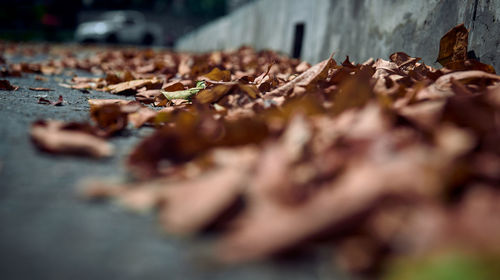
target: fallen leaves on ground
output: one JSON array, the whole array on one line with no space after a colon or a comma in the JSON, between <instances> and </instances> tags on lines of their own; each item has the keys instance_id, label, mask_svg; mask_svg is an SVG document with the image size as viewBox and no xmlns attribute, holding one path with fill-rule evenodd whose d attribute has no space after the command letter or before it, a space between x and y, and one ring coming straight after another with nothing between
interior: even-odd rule
<instances>
[{"instance_id":1,"label":"fallen leaves on ground","mask_svg":"<svg viewBox=\"0 0 500 280\"><path fill-rule=\"evenodd\" d=\"M92 184L82 191L87 198L113 198L135 210L156 210L161 223L167 232L192 235L214 227L218 232L214 255L226 262L239 262L269 257L296 247L305 246L311 241L327 241L335 250L335 262L346 270L364 273L381 273L380 268L400 257L431 255L439 251L454 250L500 256L500 213L498 207L500 203L500 78L491 66L466 58L468 30L462 24L443 36L438 60L445 68L436 69L401 51L390 55L390 60L378 59L356 65L347 58L339 65L332 57L313 66L269 51L257 52L247 46L234 51L192 54L138 50L106 51L85 59L66 56L61 61L47 64L82 69L101 74L106 78L73 77L71 88L108 91L115 94L133 94L137 101L106 99L89 100L92 124L72 131L71 124L41 121L34 124L31 137L43 149L54 152L78 152L96 156L109 155L110 151L102 137L110 137L127 128L129 122L138 127L148 124L155 127L155 131L132 150L126 162L136 181L120 185ZM41 73L41 65L20 64L13 68L23 72Z\"/></svg>"}]
</instances>

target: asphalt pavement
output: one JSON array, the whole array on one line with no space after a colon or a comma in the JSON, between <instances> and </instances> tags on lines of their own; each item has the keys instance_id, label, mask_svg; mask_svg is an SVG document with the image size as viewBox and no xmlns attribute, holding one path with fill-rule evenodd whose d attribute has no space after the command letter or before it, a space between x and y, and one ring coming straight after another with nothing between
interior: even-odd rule
<instances>
[{"instance_id":1,"label":"asphalt pavement","mask_svg":"<svg viewBox=\"0 0 500 280\"><path fill-rule=\"evenodd\" d=\"M83 93L78 90L65 88L58 85L59 79L69 79L66 75L48 76L48 81L37 81L34 74L24 74L21 78L7 77L11 84L21 87L16 91L0 91L0 280L19 279L108 279L220 279L225 280L252 279L339 279L340 275L332 269L333 260L323 254L304 253L294 258L276 259L255 263L232 266L213 265L209 256L203 253L206 244L192 239L188 240L166 235L159 227L155 220L154 213L144 214L131 213L112 203L98 203L81 200L77 195L76 186L80 180L87 178L124 178L128 175L123 162L133 146L142 138L152 132L151 128L131 130L111 139L116 149L115 155L108 159L100 160L70 156L55 156L38 151L30 141L29 130L31 123L39 119L55 119L67 121L88 121L88 98L116 98L133 99L133 97L114 96L108 93L98 92ZM55 101L60 94L64 99L64 106L53 106L37 104L39 96ZM28 87L47 87L55 90L48 92L31 91ZM77 72L79 76L90 76L87 72Z\"/></svg>"}]
</instances>

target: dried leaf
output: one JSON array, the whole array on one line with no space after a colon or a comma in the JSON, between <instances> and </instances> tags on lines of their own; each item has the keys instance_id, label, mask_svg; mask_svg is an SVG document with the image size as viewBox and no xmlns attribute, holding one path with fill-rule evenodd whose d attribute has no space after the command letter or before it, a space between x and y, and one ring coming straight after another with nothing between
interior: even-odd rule
<instances>
[{"instance_id":1,"label":"dried leaf","mask_svg":"<svg viewBox=\"0 0 500 280\"><path fill-rule=\"evenodd\" d=\"M229 91L234 87L230 85L217 85L217 86L207 89L205 89L201 91L195 96L195 100L200 103L202 104L206 104L215 102L225 95L229 93Z\"/></svg>"},{"instance_id":2,"label":"dried leaf","mask_svg":"<svg viewBox=\"0 0 500 280\"><path fill-rule=\"evenodd\" d=\"M468 37L469 31L465 28L464 24L460 24L449 31L441 38L440 43L439 54L437 60L439 63L445 67L450 63L454 62L465 61L467 57Z\"/></svg>"},{"instance_id":3,"label":"dried leaf","mask_svg":"<svg viewBox=\"0 0 500 280\"><path fill-rule=\"evenodd\" d=\"M60 95L57 101L53 102L43 97L40 97L38 103L39 104L49 105L58 106L62 106L63 104L63 97Z\"/></svg>"},{"instance_id":4,"label":"dried leaf","mask_svg":"<svg viewBox=\"0 0 500 280\"><path fill-rule=\"evenodd\" d=\"M160 91L161 90L145 90L147 91L142 91L137 93L136 96L135 95L137 101L147 104L152 103L156 100L155 99L161 95L162 95Z\"/></svg>"},{"instance_id":5,"label":"dried leaf","mask_svg":"<svg viewBox=\"0 0 500 280\"><path fill-rule=\"evenodd\" d=\"M265 187L260 183L267 182L268 170L271 164L262 163L256 176L255 184L251 189L251 204L245 214L237 223L235 230L226 235L220 244L219 256L224 260L232 262L256 259L278 252L304 240L308 237L329 229L341 228L341 223L353 219L361 213L373 207L378 200L389 195L403 191L407 195L421 194L427 188L437 187L435 179L439 174L429 174L426 169L427 161L432 159L425 157L406 157L407 153L414 153L409 149L407 152L398 154L397 158L392 158L383 163L356 162L332 185L326 185L318 186L318 191L303 204L293 207L276 203L270 199ZM427 182L411 179L420 174L421 178L426 178ZM407 176L393 176L396 174L407 174Z\"/></svg>"},{"instance_id":6,"label":"dried leaf","mask_svg":"<svg viewBox=\"0 0 500 280\"><path fill-rule=\"evenodd\" d=\"M53 89L40 87L31 87L28 89L35 91L53 91Z\"/></svg>"},{"instance_id":7,"label":"dried leaf","mask_svg":"<svg viewBox=\"0 0 500 280\"><path fill-rule=\"evenodd\" d=\"M471 84L483 86L484 87L500 81L500 76L476 70L472 70L468 71L455 72L447 74L442 76L429 86L423 89L417 93L417 99L434 99L450 97L454 95L454 91L452 89L452 79L465 85Z\"/></svg>"},{"instance_id":8,"label":"dried leaf","mask_svg":"<svg viewBox=\"0 0 500 280\"><path fill-rule=\"evenodd\" d=\"M13 91L17 90L20 87L16 86L11 85L9 81L7 80L0 80L0 90L4 90Z\"/></svg>"},{"instance_id":9,"label":"dried leaf","mask_svg":"<svg viewBox=\"0 0 500 280\"><path fill-rule=\"evenodd\" d=\"M361 74L348 79L343 83L342 83L338 91L334 96L333 103L333 110L335 114L339 114L344 111L348 109L354 108L358 108L366 104L373 96L373 92L367 80L367 75Z\"/></svg>"},{"instance_id":10,"label":"dried leaf","mask_svg":"<svg viewBox=\"0 0 500 280\"><path fill-rule=\"evenodd\" d=\"M122 111L120 105L116 104L106 104L98 106L91 106L90 115L92 119L96 124L99 130L99 136L109 136L114 134L126 128L128 122L128 118L127 113Z\"/></svg>"},{"instance_id":11,"label":"dried leaf","mask_svg":"<svg viewBox=\"0 0 500 280\"><path fill-rule=\"evenodd\" d=\"M157 114L157 112L149 108L145 107L141 107L141 108L136 111L137 112L129 113L128 118L128 122L133 123L134 127L138 128L149 122L155 118Z\"/></svg>"},{"instance_id":12,"label":"dried leaf","mask_svg":"<svg viewBox=\"0 0 500 280\"><path fill-rule=\"evenodd\" d=\"M307 87L317 81L321 79L325 79L328 74L329 69L336 64L332 57L328 59L317 64L310 68L306 71L291 81L278 88L267 93L266 95L273 96L280 96L287 95L291 91L292 91L295 86Z\"/></svg>"},{"instance_id":13,"label":"dried leaf","mask_svg":"<svg viewBox=\"0 0 500 280\"><path fill-rule=\"evenodd\" d=\"M133 80L113 85L108 86L108 88L107 88L111 93L116 94L132 94L136 92L139 88L145 87L148 89L159 89L163 83L161 80L155 79L140 79L138 80Z\"/></svg>"},{"instance_id":14,"label":"dried leaf","mask_svg":"<svg viewBox=\"0 0 500 280\"><path fill-rule=\"evenodd\" d=\"M36 75L35 78L35 80L42 81L48 81L48 78L38 75Z\"/></svg>"},{"instance_id":15,"label":"dried leaf","mask_svg":"<svg viewBox=\"0 0 500 280\"><path fill-rule=\"evenodd\" d=\"M258 97L260 93L258 88L257 87L253 85L239 84L238 86L240 90L247 94L250 97L254 99Z\"/></svg>"},{"instance_id":16,"label":"dried leaf","mask_svg":"<svg viewBox=\"0 0 500 280\"><path fill-rule=\"evenodd\" d=\"M230 71L226 70L221 70L217 67L213 69L208 73L203 75L201 78L205 78L211 81L218 81L229 82L231 79L231 75Z\"/></svg>"},{"instance_id":17,"label":"dried leaf","mask_svg":"<svg viewBox=\"0 0 500 280\"><path fill-rule=\"evenodd\" d=\"M165 205L160 213L160 220L167 231L180 234L193 234L205 228L235 202L238 196L242 193L244 184L248 175L244 166L227 166L213 171L198 178L175 184L171 184L168 188L164 190L162 196L165 201ZM186 205L185 200L193 202Z\"/></svg>"},{"instance_id":18,"label":"dried leaf","mask_svg":"<svg viewBox=\"0 0 500 280\"><path fill-rule=\"evenodd\" d=\"M89 99L87 100L91 108L96 108L100 106L107 105L111 104L122 105L130 104L131 101L130 100L118 99Z\"/></svg>"},{"instance_id":19,"label":"dried leaf","mask_svg":"<svg viewBox=\"0 0 500 280\"><path fill-rule=\"evenodd\" d=\"M113 151L113 147L105 141L89 133L84 124L82 129L74 129L75 125L70 123L68 125L58 121L50 121L38 121L33 124L30 132L31 138L38 148L51 153L81 155L95 157L107 157L112 155Z\"/></svg>"}]
</instances>

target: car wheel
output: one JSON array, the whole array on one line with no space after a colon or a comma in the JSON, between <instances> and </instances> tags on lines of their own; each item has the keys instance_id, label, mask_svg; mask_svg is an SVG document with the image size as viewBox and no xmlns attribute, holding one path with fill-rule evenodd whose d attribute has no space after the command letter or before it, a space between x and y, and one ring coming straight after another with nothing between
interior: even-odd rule
<instances>
[{"instance_id":1,"label":"car wheel","mask_svg":"<svg viewBox=\"0 0 500 280\"><path fill-rule=\"evenodd\" d=\"M106 43L113 44L119 43L118 42L118 38L116 34L111 34L106 37Z\"/></svg>"},{"instance_id":2,"label":"car wheel","mask_svg":"<svg viewBox=\"0 0 500 280\"><path fill-rule=\"evenodd\" d=\"M148 34L145 35L142 40L142 44L146 45L150 45L153 44L154 40L154 39L153 35L152 35L148 33Z\"/></svg>"}]
</instances>

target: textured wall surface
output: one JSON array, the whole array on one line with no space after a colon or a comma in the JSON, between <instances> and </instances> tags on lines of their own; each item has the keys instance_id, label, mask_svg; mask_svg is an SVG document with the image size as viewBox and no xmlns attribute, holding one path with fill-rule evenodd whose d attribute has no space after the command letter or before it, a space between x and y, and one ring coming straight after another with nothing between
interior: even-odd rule
<instances>
[{"instance_id":1,"label":"textured wall surface","mask_svg":"<svg viewBox=\"0 0 500 280\"><path fill-rule=\"evenodd\" d=\"M486 0L312 0L257 0L222 18L182 37L176 44L176 49L199 52L220 49L232 49L244 45L250 45L258 49L273 49L288 54L292 53L295 24L302 22L306 24L301 58L312 63L325 59L334 51L336 60L344 59L347 54L358 63L372 57L386 58L395 51L404 51L414 56L422 57L426 63L433 65L438 53L440 38L446 31L463 22L470 29L469 42L469 50L474 50L482 62L493 64L496 69L500 69L500 1Z\"/></svg>"}]
</instances>

